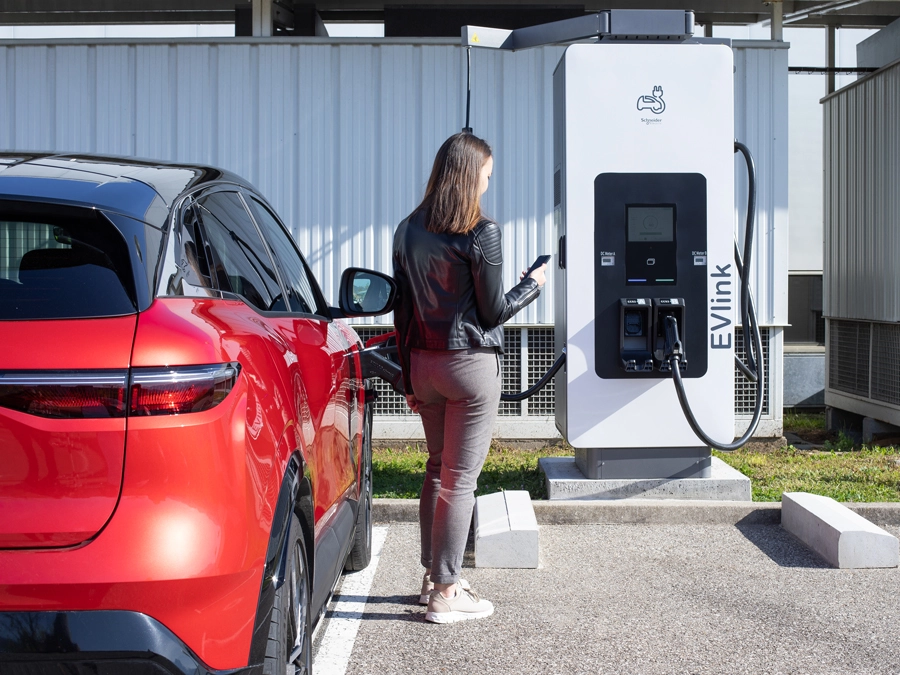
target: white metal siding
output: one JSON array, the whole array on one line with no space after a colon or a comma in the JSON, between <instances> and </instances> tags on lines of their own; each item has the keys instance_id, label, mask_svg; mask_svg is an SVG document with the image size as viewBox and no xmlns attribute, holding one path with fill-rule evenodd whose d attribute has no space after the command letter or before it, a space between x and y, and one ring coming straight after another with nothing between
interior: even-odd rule
<instances>
[{"instance_id":1,"label":"white metal siding","mask_svg":"<svg viewBox=\"0 0 900 675\"><path fill-rule=\"evenodd\" d=\"M784 43L736 41L734 45L735 67L735 137L749 148L754 157L757 171L757 215L751 275L759 324L779 327L787 324L788 216L788 48ZM742 248L746 222L748 185L746 166L742 156L735 154L735 187L737 231Z\"/></svg>"},{"instance_id":2,"label":"white metal siding","mask_svg":"<svg viewBox=\"0 0 900 675\"><path fill-rule=\"evenodd\" d=\"M824 312L827 317L900 323L900 172L900 61L892 65L841 90L823 100L825 124L825 245Z\"/></svg>"},{"instance_id":3,"label":"white metal siding","mask_svg":"<svg viewBox=\"0 0 900 675\"><path fill-rule=\"evenodd\" d=\"M0 42L0 149L94 152L213 164L234 171L255 183L287 222L329 298L334 298L341 270L354 264L390 272L392 230L421 198L435 151L444 139L464 126L465 53L456 40L396 41L252 39L147 40L118 43L90 41ZM552 225L552 73L563 50L559 46L516 52L472 50L472 127L492 144L497 166L483 206L503 226L506 286L513 286L522 270L540 253L556 251ZM757 247L753 269L760 324L778 325L786 323L787 217L787 53L774 42L736 42L736 135L755 152L760 179ZM513 319L518 324L552 324L552 293L547 293ZM745 178L738 162L737 195L745 195ZM735 216L743 223L742 205Z\"/></svg>"}]
</instances>

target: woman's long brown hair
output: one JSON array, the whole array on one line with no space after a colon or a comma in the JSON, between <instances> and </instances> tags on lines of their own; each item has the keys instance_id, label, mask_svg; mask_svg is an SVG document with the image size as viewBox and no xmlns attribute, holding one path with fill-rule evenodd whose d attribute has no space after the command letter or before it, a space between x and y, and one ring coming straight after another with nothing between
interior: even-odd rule
<instances>
[{"instance_id":1,"label":"woman's long brown hair","mask_svg":"<svg viewBox=\"0 0 900 675\"><path fill-rule=\"evenodd\" d=\"M482 218L478 188L481 170L492 154L490 146L483 140L469 133L463 132L449 137L438 150L423 200L413 213L425 212L425 228L432 233L444 233L463 234L475 228Z\"/></svg>"}]
</instances>

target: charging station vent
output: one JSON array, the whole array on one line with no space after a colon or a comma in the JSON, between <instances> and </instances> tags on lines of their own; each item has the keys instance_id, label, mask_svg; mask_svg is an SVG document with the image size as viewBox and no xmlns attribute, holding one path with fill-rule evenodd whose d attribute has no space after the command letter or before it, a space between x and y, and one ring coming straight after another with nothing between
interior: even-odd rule
<instances>
[{"instance_id":1,"label":"charging station vent","mask_svg":"<svg viewBox=\"0 0 900 675\"><path fill-rule=\"evenodd\" d=\"M735 411L736 416L752 416L757 398L757 384L746 379L735 365L735 389L734 393ZM761 327L762 357L762 369L765 375L763 394L762 416L768 416L770 412L769 397L771 374L771 369L769 364L770 346L770 330ZM735 355L746 364L746 352L743 339L743 331L739 326L735 326L734 334L735 338Z\"/></svg>"},{"instance_id":2,"label":"charging station vent","mask_svg":"<svg viewBox=\"0 0 900 675\"><path fill-rule=\"evenodd\" d=\"M869 398L871 331L871 325L867 322L830 320L829 325L829 387L835 390Z\"/></svg>"}]
</instances>

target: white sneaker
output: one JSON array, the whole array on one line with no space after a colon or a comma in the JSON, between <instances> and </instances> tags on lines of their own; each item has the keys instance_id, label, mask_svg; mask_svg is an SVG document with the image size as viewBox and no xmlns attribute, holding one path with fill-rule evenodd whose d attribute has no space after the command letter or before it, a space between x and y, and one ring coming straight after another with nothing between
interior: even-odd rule
<instances>
[{"instance_id":1,"label":"white sneaker","mask_svg":"<svg viewBox=\"0 0 900 675\"><path fill-rule=\"evenodd\" d=\"M426 621L443 624L456 622L464 620L488 617L493 613L494 608L491 602L479 598L473 590L464 590L458 587L453 598L446 598L438 591L432 592L428 605L428 610L425 615Z\"/></svg>"},{"instance_id":2,"label":"white sneaker","mask_svg":"<svg viewBox=\"0 0 900 675\"><path fill-rule=\"evenodd\" d=\"M419 599L419 604L428 606L430 594L434 591L434 584L431 582L429 574L424 574L423 579L421 593ZM471 588L469 582L463 578L459 578L457 582L463 590L468 590Z\"/></svg>"}]
</instances>

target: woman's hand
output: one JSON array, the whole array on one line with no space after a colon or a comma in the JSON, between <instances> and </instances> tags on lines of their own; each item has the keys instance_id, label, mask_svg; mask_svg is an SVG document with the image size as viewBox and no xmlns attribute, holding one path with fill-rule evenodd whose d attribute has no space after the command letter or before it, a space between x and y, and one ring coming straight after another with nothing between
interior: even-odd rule
<instances>
[{"instance_id":1,"label":"woman's hand","mask_svg":"<svg viewBox=\"0 0 900 675\"><path fill-rule=\"evenodd\" d=\"M543 287L546 283L546 279L545 272L548 264L544 264L530 273L528 276L533 279L537 282L539 287ZM527 271L523 271L520 277L520 281L525 279Z\"/></svg>"},{"instance_id":2,"label":"woman's hand","mask_svg":"<svg viewBox=\"0 0 900 675\"><path fill-rule=\"evenodd\" d=\"M418 406L418 401L414 395L406 395L406 400L407 404L411 410L415 413L419 413Z\"/></svg>"}]
</instances>

